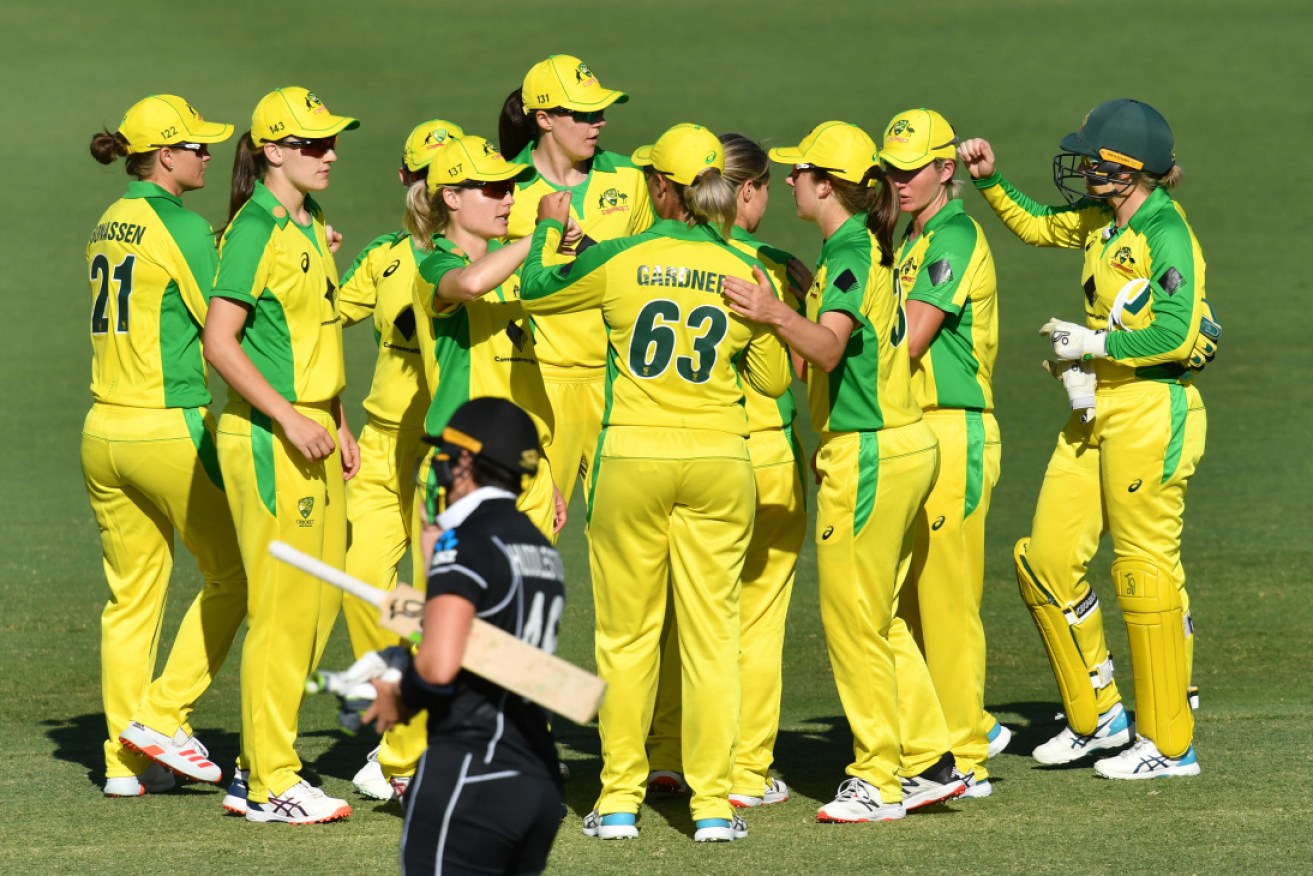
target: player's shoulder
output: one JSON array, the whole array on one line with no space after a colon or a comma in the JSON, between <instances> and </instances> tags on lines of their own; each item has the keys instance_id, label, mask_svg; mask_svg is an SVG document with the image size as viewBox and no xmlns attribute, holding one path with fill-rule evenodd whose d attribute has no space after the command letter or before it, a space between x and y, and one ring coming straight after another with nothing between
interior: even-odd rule
<instances>
[{"instance_id":1,"label":"player's shoulder","mask_svg":"<svg viewBox=\"0 0 1313 876\"><path fill-rule=\"evenodd\" d=\"M591 170L604 173L618 173L628 171L642 173L628 156L606 150L599 150L594 154Z\"/></svg>"},{"instance_id":2,"label":"player's shoulder","mask_svg":"<svg viewBox=\"0 0 1313 876\"><path fill-rule=\"evenodd\" d=\"M233 217L221 236L224 250L234 243L245 245L264 245L274 233L277 224L272 214L254 201L248 201Z\"/></svg>"}]
</instances>

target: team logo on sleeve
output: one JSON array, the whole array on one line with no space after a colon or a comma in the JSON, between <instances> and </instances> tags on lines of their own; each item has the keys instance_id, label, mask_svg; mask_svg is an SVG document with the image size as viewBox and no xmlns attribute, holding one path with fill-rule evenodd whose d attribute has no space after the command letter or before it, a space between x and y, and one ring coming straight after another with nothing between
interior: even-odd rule
<instances>
[{"instance_id":1,"label":"team logo on sleeve","mask_svg":"<svg viewBox=\"0 0 1313 876\"><path fill-rule=\"evenodd\" d=\"M598 197L598 205L604 215L620 211L626 211L630 209L628 203L628 195L615 188L609 188Z\"/></svg>"},{"instance_id":2,"label":"team logo on sleeve","mask_svg":"<svg viewBox=\"0 0 1313 876\"><path fill-rule=\"evenodd\" d=\"M314 509L315 501L314 497L307 496L298 500L297 505L297 509L301 519L296 521L298 526L304 528L313 527L314 522L311 518Z\"/></svg>"},{"instance_id":3,"label":"team logo on sleeve","mask_svg":"<svg viewBox=\"0 0 1313 876\"><path fill-rule=\"evenodd\" d=\"M1135 274L1136 261L1129 246L1122 246L1117 250L1109 261L1109 264L1113 269L1126 276L1131 277Z\"/></svg>"}]
</instances>

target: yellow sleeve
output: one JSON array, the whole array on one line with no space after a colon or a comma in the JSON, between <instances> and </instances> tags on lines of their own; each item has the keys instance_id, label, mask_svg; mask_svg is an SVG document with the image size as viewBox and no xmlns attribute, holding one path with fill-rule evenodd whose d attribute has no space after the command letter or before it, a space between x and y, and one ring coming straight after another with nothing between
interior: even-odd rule
<instances>
[{"instance_id":1,"label":"yellow sleeve","mask_svg":"<svg viewBox=\"0 0 1313 876\"><path fill-rule=\"evenodd\" d=\"M1090 232L1108 223L1111 217L1111 210L1102 202L1082 201L1075 206L1047 206L1039 204L1018 190L996 171L992 176L972 181L989 205L1009 229L1022 241L1033 246L1072 248L1082 248Z\"/></svg>"}]
</instances>

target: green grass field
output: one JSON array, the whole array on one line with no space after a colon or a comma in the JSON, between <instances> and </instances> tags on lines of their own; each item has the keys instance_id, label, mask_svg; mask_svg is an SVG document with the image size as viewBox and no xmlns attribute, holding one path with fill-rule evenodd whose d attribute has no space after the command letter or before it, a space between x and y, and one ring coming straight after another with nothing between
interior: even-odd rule
<instances>
[{"instance_id":1,"label":"green grass field","mask_svg":"<svg viewBox=\"0 0 1313 876\"><path fill-rule=\"evenodd\" d=\"M1010 544L1024 532L1066 400L1038 366L1046 347L1035 332L1048 316L1079 316L1078 255L1028 249L1009 237L972 191L965 201L992 241L1000 279L1003 344L995 384L1004 442L1003 479L993 498L985 611L991 649L987 704L1019 733L1010 751L993 762L994 798L940 807L893 825L849 828L814 824L814 807L832 796L851 748L828 668L816 605L814 552L804 552L790 617L778 770L797 792L789 804L750 814L750 839L724 847L695 847L683 801L645 807L640 841L620 844L587 841L578 829L597 792L597 731L562 725L559 738L573 773L553 873L1107 872L1306 872L1312 771L1306 736L1313 715L1307 643L1312 638L1309 433L1313 423L1304 311L1290 303L1311 290L1308 267L1307 83L1313 80L1313 37L1302 0L1109 2L944 0L938 4L640 2L575 6L537 1L488 6L401 0L385 4L230 1L211 5L12 0L0 6L6 130L0 149L7 198L0 229L0 296L11 314L4 322L0 483L8 500L0 517L0 857L7 872L386 872L396 867L399 810L355 799L347 783L374 742L338 732L330 700L307 703L300 749L312 775L357 806L349 822L298 830L221 817L219 790L200 786L132 801L102 800L98 638L104 586L97 533L78 472L79 426L89 404L85 235L126 182L121 166L101 168L85 152L90 135L148 92L180 92L211 118L246 126L255 100L275 85L303 84L363 126L344 137L332 188L320 199L347 241L338 263L399 220L401 192L394 179L401 139L415 122L440 114L493 137L499 104L533 62L554 51L575 53L633 100L611 112L604 145L626 153L680 120L791 145L820 120L842 117L877 133L896 110L926 104L942 111L963 135L991 138L1005 173L1032 196L1056 200L1048 167L1058 139L1100 100L1131 95L1157 105L1173 124L1187 183L1179 192L1209 260L1208 289L1226 330L1220 355L1199 382L1211 415L1208 451L1190 495L1184 550L1197 626L1199 779L1144 783L1103 783L1088 768L1042 769L1024 754L1053 729L1056 689L1011 575ZM561 641L564 656L591 665L591 613L582 530L576 521L561 545L574 581ZM234 657L196 712L196 731L227 768L237 751L238 691ZM813 227L798 223L780 183L761 236L811 261L819 246ZM188 203L217 224L224 216L231 145L218 147L208 187ZM365 329L349 333L349 395L356 424L374 350ZM1130 666L1103 555L1093 572L1124 678ZM168 628L173 629L200 579L185 555L176 574ZM342 628L325 665L343 666L349 653Z\"/></svg>"}]
</instances>

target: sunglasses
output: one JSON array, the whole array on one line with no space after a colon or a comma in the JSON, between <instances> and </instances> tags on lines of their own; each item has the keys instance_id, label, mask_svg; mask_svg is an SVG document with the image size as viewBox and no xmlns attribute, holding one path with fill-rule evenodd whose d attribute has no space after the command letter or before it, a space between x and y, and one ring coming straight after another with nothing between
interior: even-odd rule
<instances>
[{"instance_id":1,"label":"sunglasses","mask_svg":"<svg viewBox=\"0 0 1313 876\"><path fill-rule=\"evenodd\" d=\"M183 150L193 152L199 157L205 157L209 155L208 145L203 143L187 142L180 142L169 144L156 144L151 148L169 148L175 150Z\"/></svg>"},{"instance_id":2,"label":"sunglasses","mask_svg":"<svg viewBox=\"0 0 1313 876\"><path fill-rule=\"evenodd\" d=\"M309 139L293 137L287 137L277 142L279 145L298 150L308 157L319 158L334 150L337 142L337 136Z\"/></svg>"},{"instance_id":3,"label":"sunglasses","mask_svg":"<svg viewBox=\"0 0 1313 876\"><path fill-rule=\"evenodd\" d=\"M514 193L516 183L511 179L494 181L477 181L473 180L460 183L452 187L460 189L477 189L487 198L498 200Z\"/></svg>"},{"instance_id":4,"label":"sunglasses","mask_svg":"<svg viewBox=\"0 0 1313 876\"><path fill-rule=\"evenodd\" d=\"M551 115L560 116L568 116L578 123L587 124L596 124L605 121L604 110L586 111L578 111L561 108L549 111Z\"/></svg>"}]
</instances>

